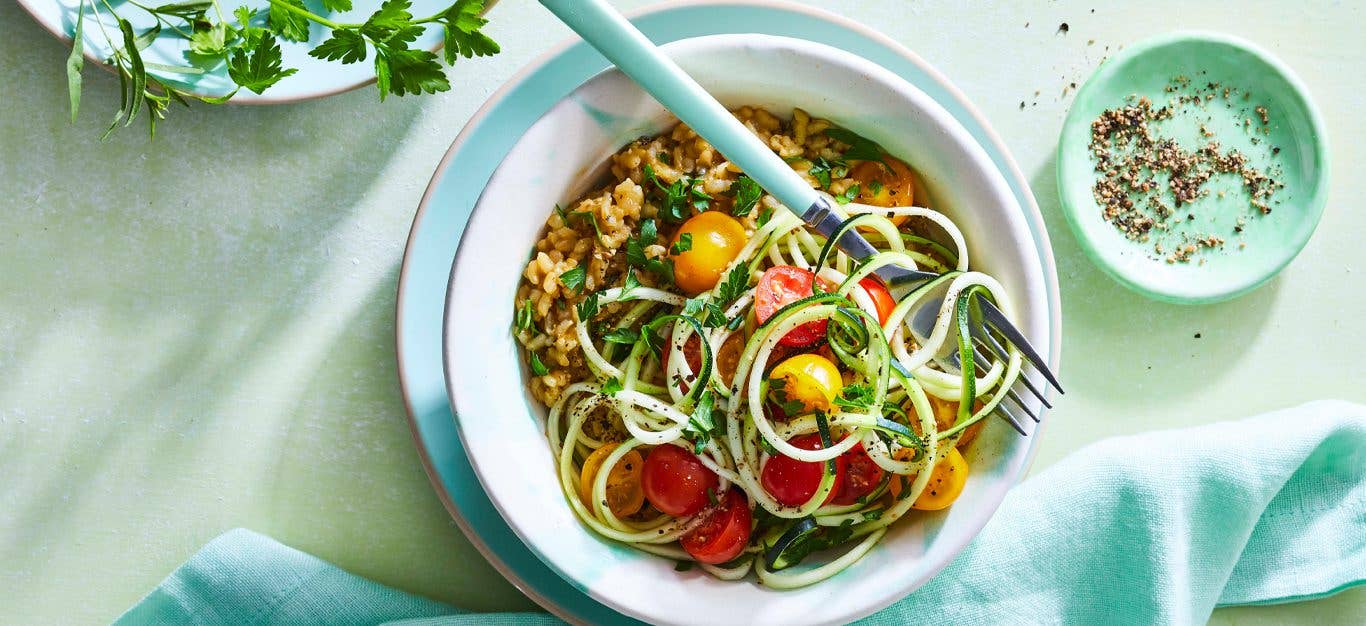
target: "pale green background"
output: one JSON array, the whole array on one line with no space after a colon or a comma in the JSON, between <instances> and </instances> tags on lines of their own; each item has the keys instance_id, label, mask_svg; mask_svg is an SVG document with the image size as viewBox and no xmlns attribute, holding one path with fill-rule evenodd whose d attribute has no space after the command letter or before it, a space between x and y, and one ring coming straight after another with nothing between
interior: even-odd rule
<instances>
[{"instance_id":1,"label":"pale green background","mask_svg":"<svg viewBox=\"0 0 1366 626\"><path fill-rule=\"evenodd\" d=\"M506 51L496 58L460 62L450 94L378 102L371 89L293 106L200 108L175 112L152 143L141 127L97 141L118 100L114 77L87 67L84 113L75 128L67 124L63 47L10 2L0 3L0 552L0 623L94 623L110 621L206 541L232 526L247 526L381 582L479 610L530 608L471 547L434 496L413 448L396 383L392 316L397 273L410 220L434 166L465 121L497 86L567 32L530 0L506 0L495 9L490 30ZM1363 178L1366 84L1363 4L1322 2L1296 9L1265 3L1147 1L1120 8L1100 1L960 6L956 2L848 1L823 3L892 35L948 74L995 124L1034 186L1057 252L1064 307L1063 378L1070 393L1050 416L1036 470L1090 441L1116 434L1232 418L1330 395L1365 402L1366 322ZM1333 187L1321 227L1301 256L1268 286L1233 302L1195 309L1152 303L1120 288L1087 262L1057 211L1052 151L1075 82L1080 83L1111 47L1177 28L1218 28L1260 42L1300 73L1324 113L1332 145ZM1218 611L1217 623L1354 622L1366 616L1366 590L1354 590L1311 604Z\"/></svg>"}]
</instances>

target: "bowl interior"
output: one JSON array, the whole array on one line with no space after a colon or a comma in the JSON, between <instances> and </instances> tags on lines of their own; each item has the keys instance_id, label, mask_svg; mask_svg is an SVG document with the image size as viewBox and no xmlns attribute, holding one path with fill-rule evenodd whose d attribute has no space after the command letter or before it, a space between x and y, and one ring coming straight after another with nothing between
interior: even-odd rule
<instances>
[{"instance_id":1,"label":"bowl interior","mask_svg":"<svg viewBox=\"0 0 1366 626\"><path fill-rule=\"evenodd\" d=\"M562 499L543 429L545 412L524 390L526 371L511 333L512 302L528 253L553 205L569 203L586 190L603 161L631 139L664 131L674 121L658 104L616 71L592 78L543 117L519 141L494 174L475 209L458 250L448 294L445 335L446 374L459 430L478 477L503 517L536 554L571 583L606 604L635 617L662 623L836 623L863 616L905 595L944 566L979 531L1019 475L1037 437L1019 438L1003 424L990 426L968 454L973 471L962 499L948 511L904 520L861 562L834 579L796 591L776 592L750 582L724 583L699 572L675 572L671 562L601 539L578 522ZM724 35L681 41L664 48L693 76L728 107L752 103L785 115L794 105L872 138L917 169L940 209L952 215L967 236L973 265L998 277L1011 293L1024 331L1033 338L1047 337L1049 317L1043 271L1022 211L998 171L961 126L931 98L882 68L832 48L798 40L756 35Z\"/></svg>"},{"instance_id":2,"label":"bowl interior","mask_svg":"<svg viewBox=\"0 0 1366 626\"><path fill-rule=\"evenodd\" d=\"M1132 46L1100 67L1078 93L1061 135L1058 159L1059 188L1062 205L1075 234L1094 261L1123 284L1152 297L1172 302L1209 302L1235 297L1265 282L1289 262L1307 242L1319 220L1326 196L1327 167L1322 124L1301 83L1280 63L1248 43L1221 35L1190 33L1164 37ZM1226 238L1227 246L1202 256L1203 262L1169 264L1153 254L1153 244L1131 241L1102 218L1101 209L1091 194L1096 175L1088 148L1091 121L1106 109L1118 106L1131 94L1150 97L1157 107L1170 100L1164 88L1177 76L1184 76L1201 85L1213 83L1242 90L1248 97L1234 91L1231 112L1219 96L1199 117L1225 148L1237 148L1259 163L1264 155L1280 165L1283 187L1277 194L1271 215L1250 215L1241 234L1235 230L1237 216L1247 214L1247 202L1233 175L1210 181L1211 192L1226 191L1224 198L1213 194L1201 200L1201 212L1193 232L1211 232ZM1187 116L1170 126L1185 146L1199 145L1198 122ZM1257 106L1265 106L1269 115L1266 134L1250 135L1241 127L1245 119L1258 129Z\"/></svg>"}]
</instances>

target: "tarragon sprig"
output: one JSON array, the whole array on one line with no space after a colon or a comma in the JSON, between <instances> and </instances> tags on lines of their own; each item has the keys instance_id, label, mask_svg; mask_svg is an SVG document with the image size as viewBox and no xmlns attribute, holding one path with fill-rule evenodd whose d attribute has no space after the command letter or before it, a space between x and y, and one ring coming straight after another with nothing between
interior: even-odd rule
<instances>
[{"instance_id":1,"label":"tarragon sprig","mask_svg":"<svg viewBox=\"0 0 1366 626\"><path fill-rule=\"evenodd\" d=\"M241 7L226 15L216 0L196 0L151 6L132 0L117 10L106 0L84 0L97 19L106 11L118 24L118 32L109 32L102 19L96 21L114 53L106 60L117 71L121 86L121 106L105 135L132 123L145 107L152 135L158 120L164 119L171 103L189 106L190 99L212 104L224 103L244 88L259 95L298 70L284 66L280 41L308 42L312 23L327 29L330 35L308 53L315 58L347 64L363 61L373 55L374 70L381 101L388 95L428 94L448 91L451 87L441 64L452 65L459 59L497 54L500 46L483 32L485 0L457 0L445 9L428 17L413 16L410 0L388 0L362 23L341 23L308 10L302 0L265 0L261 8ZM234 88L222 96L205 96L182 90L150 73L199 74L222 63ZM142 51L165 30L187 39L191 63L176 65L151 64L142 58ZM78 113L81 86L83 15L81 11L67 68L73 123ZM409 47L433 23L444 28L444 58L426 50ZM142 10L156 19L155 25L139 34L119 11ZM351 11L352 0L321 0L322 7L328 11Z\"/></svg>"}]
</instances>

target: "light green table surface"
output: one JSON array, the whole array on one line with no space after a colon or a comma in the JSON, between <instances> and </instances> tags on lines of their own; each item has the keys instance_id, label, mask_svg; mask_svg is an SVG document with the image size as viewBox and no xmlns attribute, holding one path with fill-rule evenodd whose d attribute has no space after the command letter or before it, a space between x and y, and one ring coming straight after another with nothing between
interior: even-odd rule
<instances>
[{"instance_id":1,"label":"light green table surface","mask_svg":"<svg viewBox=\"0 0 1366 626\"><path fill-rule=\"evenodd\" d=\"M113 76L89 68L81 122L69 126L62 66L67 51L11 2L0 3L0 623L100 623L117 616L206 541L232 526L247 526L381 582L475 609L523 609L531 606L480 557L449 519L423 473L406 424L395 372L393 325L396 278L409 222L436 162L466 120L497 86L567 32L530 0L505 0L493 13L492 33L506 50L496 58L461 62L447 95L379 102L369 89L293 106L208 108L175 112L153 143L140 128L97 141L118 97ZM1010 3L1006 6L891 0L823 2L904 42L949 75L996 125L1032 183L1054 241L1064 306L1063 378L1070 393L1050 417L1035 471L1089 442L1112 435L1232 418L1326 396L1365 401L1366 213L1359 206L1366 193L1366 51L1363 3L1319 2L1292 8L1269 3L1148 1L1126 8L1099 2ZM1088 264L1057 211L1052 152L1074 81L1080 83L1111 47L1182 27L1225 30L1261 43L1299 72L1323 111L1332 143L1333 187L1322 224L1302 255L1268 286L1231 303L1194 308L1157 304L1125 291ZM1366 588L1314 603L1218 611L1215 623L1360 622L1366 615Z\"/></svg>"}]
</instances>

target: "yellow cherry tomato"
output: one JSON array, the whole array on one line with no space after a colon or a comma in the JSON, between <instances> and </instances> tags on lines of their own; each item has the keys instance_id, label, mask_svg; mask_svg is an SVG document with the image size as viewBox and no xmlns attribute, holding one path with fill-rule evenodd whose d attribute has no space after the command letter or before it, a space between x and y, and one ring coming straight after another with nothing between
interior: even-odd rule
<instances>
[{"instance_id":1,"label":"yellow cherry tomato","mask_svg":"<svg viewBox=\"0 0 1366 626\"><path fill-rule=\"evenodd\" d=\"M887 207L915 206L915 183L911 169L905 162L890 156L885 156L886 164L874 161L864 161L851 170L850 175L859 185L859 192L856 197L857 202L874 206ZM898 227L906 220L907 216L895 216L891 219Z\"/></svg>"},{"instance_id":2,"label":"yellow cherry tomato","mask_svg":"<svg viewBox=\"0 0 1366 626\"><path fill-rule=\"evenodd\" d=\"M933 408L937 426L940 431L948 429L956 423L960 402L942 399L930 394L926 394ZM965 447L979 434L987 420L981 420L963 430L959 436L955 445L960 448ZM981 410L982 402L975 402L974 411Z\"/></svg>"},{"instance_id":3,"label":"yellow cherry tomato","mask_svg":"<svg viewBox=\"0 0 1366 626\"><path fill-rule=\"evenodd\" d=\"M605 493L608 507L616 517L626 517L639 511L644 504L644 494L642 486L643 458L636 450L630 450L618 461L608 476ZM607 456L618 447L618 443L607 443L596 450L586 458L582 467L579 487L582 499L591 507L592 487L598 473Z\"/></svg>"},{"instance_id":4,"label":"yellow cherry tomato","mask_svg":"<svg viewBox=\"0 0 1366 626\"><path fill-rule=\"evenodd\" d=\"M780 400L793 401L803 404L804 412L829 411L833 401L842 391L843 383L840 373L834 363L819 354L800 354L784 361L774 368L770 374L770 394L781 394Z\"/></svg>"},{"instance_id":5,"label":"yellow cherry tomato","mask_svg":"<svg viewBox=\"0 0 1366 626\"><path fill-rule=\"evenodd\" d=\"M748 239L744 227L734 218L719 211L704 211L684 222L671 242L670 251L676 249L686 233L691 241L687 250L674 255L675 283L690 295L696 295L712 289L720 279L723 271L738 255Z\"/></svg>"},{"instance_id":6,"label":"yellow cherry tomato","mask_svg":"<svg viewBox=\"0 0 1366 626\"><path fill-rule=\"evenodd\" d=\"M957 448L950 448L948 452L934 467L926 487L912 505L913 508L921 510L941 510L950 506L961 494L969 472L967 463Z\"/></svg>"}]
</instances>

